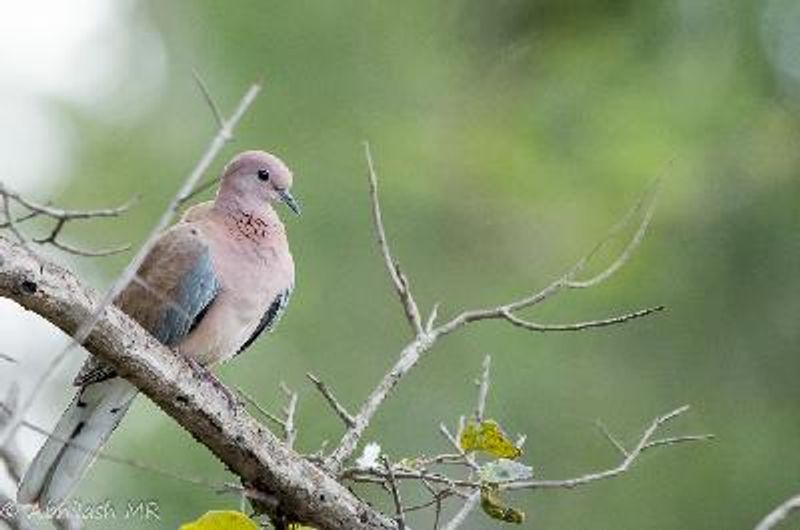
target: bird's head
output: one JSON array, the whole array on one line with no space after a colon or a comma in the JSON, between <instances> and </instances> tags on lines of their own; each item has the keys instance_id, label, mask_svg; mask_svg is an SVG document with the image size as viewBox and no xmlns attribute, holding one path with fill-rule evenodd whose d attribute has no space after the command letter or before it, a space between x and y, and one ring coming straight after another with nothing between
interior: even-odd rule
<instances>
[{"instance_id":1,"label":"bird's head","mask_svg":"<svg viewBox=\"0 0 800 530\"><path fill-rule=\"evenodd\" d=\"M254 199L259 202L282 203L289 207L294 213L299 215L301 210L299 204L291 194L290 189L292 185L293 175L284 162L277 157L267 152L254 150L242 152L234 157L224 169L220 188L221 192L230 192L249 201Z\"/></svg>"}]
</instances>

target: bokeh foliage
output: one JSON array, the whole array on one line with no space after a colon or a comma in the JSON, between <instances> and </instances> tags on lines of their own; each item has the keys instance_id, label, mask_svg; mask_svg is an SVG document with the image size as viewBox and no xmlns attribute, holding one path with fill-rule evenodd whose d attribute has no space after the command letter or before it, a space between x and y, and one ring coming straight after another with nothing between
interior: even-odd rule
<instances>
[{"instance_id":1,"label":"bokeh foliage","mask_svg":"<svg viewBox=\"0 0 800 530\"><path fill-rule=\"evenodd\" d=\"M682 426L719 435L714 443L651 452L626 477L577 490L514 495L513 503L526 511L530 527L590 530L649 528L747 528L780 499L799 489L798 357L800 161L797 95L770 56L763 7L781 2L709 1L468 0L387 2L241 1L145 2L138 7L160 32L166 46L170 80L156 106L134 123L63 108L80 140L77 165L59 199L77 205L113 204L141 192L143 201L126 220L82 229L72 235L85 242L140 241L213 132L214 121L191 81L191 67L199 68L222 107L230 108L249 82L263 76L266 88L225 154L256 147L277 151L293 168L305 215L287 222L298 269L297 290L280 330L220 372L227 382L245 388L277 411L279 380L300 391L300 449L315 450L323 439L337 440L341 427L303 377L310 370L323 377L353 408L393 361L406 337L405 325L374 246L369 220L361 140L370 139L381 179L388 233L425 309L440 300L444 312L503 301L552 279L604 232L657 174L664 178L664 193L652 232L632 263L612 282L591 292L570 293L536 312L540 320L561 321L607 315L659 302L670 311L623 327L569 335L532 335L499 323L484 323L442 342L389 400L367 435L395 457L448 450L435 426L470 411L474 401L473 380L487 351L495 356L488 412L510 430L529 434L525 459L541 477L561 478L612 465L617 456L591 423L600 416L621 438L633 441L651 418L686 402L695 407ZM172 469L219 480L229 479L220 465L143 398L112 441L111 450ZM161 502L164 527L174 527L211 509L236 509L237 499L99 461L82 489L84 497L155 498ZM109 281L125 262L123 256L100 263L103 281ZM468 528L488 528L495 524L477 511ZM119 528L140 528L142 523L118 521ZM425 529L423 519L413 516L411 526Z\"/></svg>"}]
</instances>

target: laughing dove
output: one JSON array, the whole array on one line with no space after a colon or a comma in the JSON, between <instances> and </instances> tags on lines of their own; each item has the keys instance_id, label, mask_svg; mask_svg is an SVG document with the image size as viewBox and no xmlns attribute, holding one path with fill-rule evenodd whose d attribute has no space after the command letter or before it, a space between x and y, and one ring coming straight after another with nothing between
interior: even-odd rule
<instances>
[{"instance_id":1,"label":"laughing dove","mask_svg":"<svg viewBox=\"0 0 800 530\"><path fill-rule=\"evenodd\" d=\"M238 154L224 169L216 199L190 208L179 223L162 233L134 279L115 301L117 306L135 320L157 339L177 352L207 366L231 358L249 347L263 332L272 330L286 307L294 285L294 267L284 228L272 205L282 202L299 215L299 206L290 193L292 173L280 159L261 150ZM75 379L78 392L28 469L19 489L18 502L25 504L37 503L43 507L56 506L62 503L74 488L131 405L138 390L101 361L90 358Z\"/></svg>"}]
</instances>

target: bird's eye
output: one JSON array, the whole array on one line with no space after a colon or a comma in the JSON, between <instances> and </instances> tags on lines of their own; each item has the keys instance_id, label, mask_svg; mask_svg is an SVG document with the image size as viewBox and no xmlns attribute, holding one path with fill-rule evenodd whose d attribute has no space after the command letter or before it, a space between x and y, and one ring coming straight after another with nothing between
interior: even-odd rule
<instances>
[{"instance_id":1,"label":"bird's eye","mask_svg":"<svg viewBox=\"0 0 800 530\"><path fill-rule=\"evenodd\" d=\"M258 170L257 177L262 181L268 181L270 177L269 171L265 169L260 169L262 170Z\"/></svg>"}]
</instances>

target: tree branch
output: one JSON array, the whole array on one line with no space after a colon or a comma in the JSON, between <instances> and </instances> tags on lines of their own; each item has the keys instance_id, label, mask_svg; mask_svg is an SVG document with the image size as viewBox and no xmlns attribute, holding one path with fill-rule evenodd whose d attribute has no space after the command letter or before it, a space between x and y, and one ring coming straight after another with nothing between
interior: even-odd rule
<instances>
[{"instance_id":1,"label":"tree branch","mask_svg":"<svg viewBox=\"0 0 800 530\"><path fill-rule=\"evenodd\" d=\"M616 325L660 311L660 306L608 319L565 325L542 325L520 319L513 315L514 312L540 304L566 289L584 289L598 285L613 276L630 258L643 239L654 213L657 181L640 199L637 203L594 247L563 275L541 290L512 302L489 308L464 311L449 321L437 327L435 323L438 311L438 305L434 307L423 329L418 309L409 288L409 282L401 272L390 252L385 233L377 191L377 178L368 142L364 144L368 169L369 189L378 241L387 270L415 335L414 339L402 349L398 359L365 400L350 427L346 430L339 443L325 461L325 468L335 475L340 471L345 461L354 453L363 434L381 405L400 381L419 361L423 353L427 352L439 339L474 322L492 319L500 319L533 331L572 331ZM625 247L612 263L601 272L585 280L576 279L594 256L607 246L638 214L643 216L634 234Z\"/></svg>"},{"instance_id":2,"label":"tree branch","mask_svg":"<svg viewBox=\"0 0 800 530\"><path fill-rule=\"evenodd\" d=\"M289 449L247 413L232 397L232 393L207 370L175 354L152 338L137 324L112 305L105 309L87 334L85 347L137 387L185 429L208 448L249 486L275 502L256 502L255 507L275 520L289 520L307 523L323 530L334 529L364 530L369 529L394 530L393 522L358 499L336 481ZM34 259L19 245L0 237L0 296L11 299L48 320L69 334L74 334L101 303L97 293L64 268L46 261Z\"/></svg>"},{"instance_id":3,"label":"tree branch","mask_svg":"<svg viewBox=\"0 0 800 530\"><path fill-rule=\"evenodd\" d=\"M800 495L796 495L788 499L763 518L756 526L753 530L770 530L774 528L795 512L800 511Z\"/></svg>"}]
</instances>

